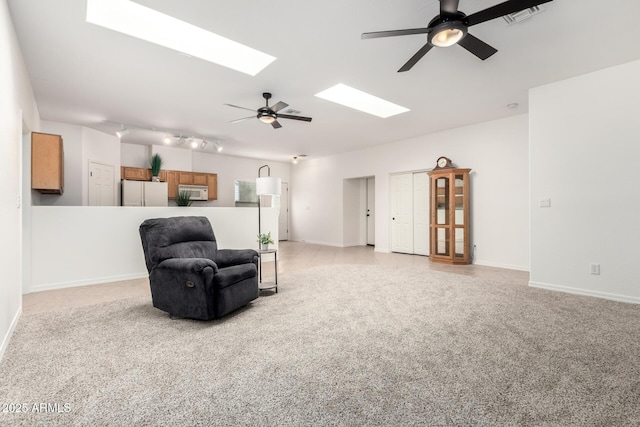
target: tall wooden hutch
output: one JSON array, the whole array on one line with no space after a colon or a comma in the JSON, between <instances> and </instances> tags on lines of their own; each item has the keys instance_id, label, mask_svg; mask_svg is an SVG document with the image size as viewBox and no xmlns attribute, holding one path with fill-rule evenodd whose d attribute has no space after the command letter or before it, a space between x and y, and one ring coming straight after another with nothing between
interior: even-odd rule
<instances>
[{"instance_id":1,"label":"tall wooden hutch","mask_svg":"<svg viewBox=\"0 0 640 427\"><path fill-rule=\"evenodd\" d=\"M472 169L455 168L447 157L440 157L436 167L428 173L430 178L430 261L454 264L471 264L470 247L469 174Z\"/></svg>"}]
</instances>

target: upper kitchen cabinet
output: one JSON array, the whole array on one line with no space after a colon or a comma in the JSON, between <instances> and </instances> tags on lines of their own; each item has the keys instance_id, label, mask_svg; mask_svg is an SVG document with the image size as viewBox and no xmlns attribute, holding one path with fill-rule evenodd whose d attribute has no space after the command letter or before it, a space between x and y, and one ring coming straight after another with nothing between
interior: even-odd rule
<instances>
[{"instance_id":1,"label":"upper kitchen cabinet","mask_svg":"<svg viewBox=\"0 0 640 427\"><path fill-rule=\"evenodd\" d=\"M64 188L64 159L63 140L60 135L32 132L32 139L31 162L31 188L47 194L63 194Z\"/></svg>"}]
</instances>

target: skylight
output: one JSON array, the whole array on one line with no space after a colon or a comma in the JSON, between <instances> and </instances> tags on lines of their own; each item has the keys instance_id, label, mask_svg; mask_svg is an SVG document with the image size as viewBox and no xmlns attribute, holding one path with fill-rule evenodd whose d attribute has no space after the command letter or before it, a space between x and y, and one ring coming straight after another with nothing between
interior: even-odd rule
<instances>
[{"instance_id":1,"label":"skylight","mask_svg":"<svg viewBox=\"0 0 640 427\"><path fill-rule=\"evenodd\" d=\"M362 91L340 83L315 95L316 96L357 110L383 118L385 118L409 111L409 109L390 102Z\"/></svg>"},{"instance_id":2,"label":"skylight","mask_svg":"<svg viewBox=\"0 0 640 427\"><path fill-rule=\"evenodd\" d=\"M211 62L254 76L277 58L170 16L128 0L87 0L87 8L86 21L94 24Z\"/></svg>"}]
</instances>

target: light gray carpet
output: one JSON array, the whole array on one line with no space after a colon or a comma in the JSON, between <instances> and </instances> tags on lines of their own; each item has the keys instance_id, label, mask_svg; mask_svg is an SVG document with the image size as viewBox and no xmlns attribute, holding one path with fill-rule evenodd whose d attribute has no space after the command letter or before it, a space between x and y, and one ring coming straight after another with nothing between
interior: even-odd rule
<instances>
[{"instance_id":1,"label":"light gray carpet","mask_svg":"<svg viewBox=\"0 0 640 427\"><path fill-rule=\"evenodd\" d=\"M266 294L247 307L222 320L210 322L171 320L144 298L22 317L0 367L0 403L26 403L26 414L0 413L0 425L295 425L405 425L640 425L640 306L484 281L459 275L403 267L346 265L316 268L281 275L279 294ZM33 403L58 403L59 413L33 413Z\"/></svg>"}]
</instances>

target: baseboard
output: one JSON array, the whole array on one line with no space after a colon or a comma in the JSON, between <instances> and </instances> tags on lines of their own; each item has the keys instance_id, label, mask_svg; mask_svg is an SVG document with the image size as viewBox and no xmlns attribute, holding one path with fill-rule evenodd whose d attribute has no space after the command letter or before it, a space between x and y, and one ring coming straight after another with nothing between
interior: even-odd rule
<instances>
[{"instance_id":1,"label":"baseboard","mask_svg":"<svg viewBox=\"0 0 640 427\"><path fill-rule=\"evenodd\" d=\"M521 271L530 272L530 268L525 266L514 265L508 264L490 262L479 260L474 260L473 263L475 265L491 267Z\"/></svg>"},{"instance_id":2,"label":"baseboard","mask_svg":"<svg viewBox=\"0 0 640 427\"><path fill-rule=\"evenodd\" d=\"M608 293L588 290L583 289L550 284L538 282L530 281L528 286L539 288L573 294L595 297L621 302L637 304L640 304L640 298L622 295Z\"/></svg>"},{"instance_id":3,"label":"baseboard","mask_svg":"<svg viewBox=\"0 0 640 427\"><path fill-rule=\"evenodd\" d=\"M16 328L22 312L22 307L20 306L16 314L13 319L9 328L6 334L3 338L2 343L0 346L0 361L2 361L3 357L8 346L11 338Z\"/></svg>"},{"instance_id":4,"label":"baseboard","mask_svg":"<svg viewBox=\"0 0 640 427\"><path fill-rule=\"evenodd\" d=\"M303 243L315 244L319 245L335 247L344 247L344 245L333 243L320 241L308 240L298 240L298 242Z\"/></svg>"},{"instance_id":5,"label":"baseboard","mask_svg":"<svg viewBox=\"0 0 640 427\"><path fill-rule=\"evenodd\" d=\"M75 281L43 284L31 286L30 292L37 292L83 286L117 282L121 281L142 279L148 277L148 274L144 273L135 274L116 276L112 276Z\"/></svg>"}]
</instances>

